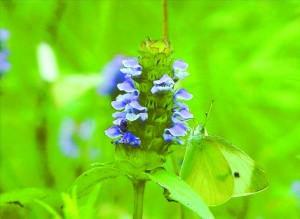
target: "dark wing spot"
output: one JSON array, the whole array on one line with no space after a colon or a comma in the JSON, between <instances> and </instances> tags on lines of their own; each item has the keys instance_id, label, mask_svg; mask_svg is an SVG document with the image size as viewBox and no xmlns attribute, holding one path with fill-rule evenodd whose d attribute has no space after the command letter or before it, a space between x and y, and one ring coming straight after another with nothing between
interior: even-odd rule
<instances>
[{"instance_id":1,"label":"dark wing spot","mask_svg":"<svg viewBox=\"0 0 300 219\"><path fill-rule=\"evenodd\" d=\"M239 178L240 176L239 172L234 172L234 176L235 178Z\"/></svg>"}]
</instances>

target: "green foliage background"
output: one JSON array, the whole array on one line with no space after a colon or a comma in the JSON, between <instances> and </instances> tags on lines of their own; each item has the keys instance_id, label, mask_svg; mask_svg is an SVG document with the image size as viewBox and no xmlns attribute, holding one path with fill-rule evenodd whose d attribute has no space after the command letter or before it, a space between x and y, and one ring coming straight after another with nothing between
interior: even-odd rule
<instances>
[{"instance_id":1,"label":"green foliage background","mask_svg":"<svg viewBox=\"0 0 300 219\"><path fill-rule=\"evenodd\" d=\"M117 54L136 57L140 42L148 37L155 39L161 37L162 22L161 1L9 1L0 1L0 27L9 29L11 33L8 43L11 54L9 59L13 68L1 80L1 97L0 174L1 192L30 187L48 188L50 196L44 200L59 211L60 192L66 192L77 176L93 162L104 162L114 160L114 147L104 132L112 123L111 115L114 111L110 105L110 98L97 95L95 86L84 85L91 88L77 91L84 81L96 73ZM270 186L266 191L252 196L232 199L225 204L211 209L216 218L300 218L300 194L292 190L291 184L300 180L300 137L300 59L300 1L173 1L169 0L169 39L175 51L174 55L175 59L182 59L188 63L190 75L180 84L195 96L189 103L190 109L199 123L203 122L212 98L215 102L207 126L208 132L224 137L246 152L263 167L270 181ZM61 122L64 117L70 117L79 122L86 118L96 119L96 130L89 144L101 150L101 154L93 161L87 156L77 160L62 156L58 146L58 133ZM133 189L128 179L120 179L103 183L99 197L99 218L131 218L133 202ZM177 205L173 203L168 203L162 195L162 189L149 182L146 187L144 212L145 218L178 218ZM50 84L44 83L39 74L37 55L37 47L42 42L47 42L55 52L61 76L57 82ZM37 204L31 204L28 209L13 205L1 209L1 216L8 218L47 218L47 212ZM46 156L38 149L41 142L39 131L42 126L46 129ZM179 155L185 150L181 149Z\"/></svg>"}]
</instances>

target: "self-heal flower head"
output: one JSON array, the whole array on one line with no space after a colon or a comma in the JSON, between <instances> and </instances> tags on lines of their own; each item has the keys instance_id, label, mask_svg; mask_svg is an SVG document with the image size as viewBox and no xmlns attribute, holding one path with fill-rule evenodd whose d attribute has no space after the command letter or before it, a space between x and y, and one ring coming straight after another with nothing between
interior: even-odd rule
<instances>
[{"instance_id":1,"label":"self-heal flower head","mask_svg":"<svg viewBox=\"0 0 300 219\"><path fill-rule=\"evenodd\" d=\"M193 117L187 105L181 102L191 99L193 96L183 89L178 90L174 90L176 82L189 74L186 71L188 65L181 60L174 61L172 55L172 49L168 41L163 39L155 40L149 39L142 43L139 52L140 56L137 58L129 58L122 61L124 67L120 70L127 76L124 82L117 85L120 91L126 92L126 94L120 95L112 103L113 108L118 111L113 113L114 125L105 131L106 135L115 139L114 144L126 147L124 148L133 147L138 148L144 151L153 151L157 154L165 156L168 152L169 146L173 144L183 144L184 140L183 136L187 135L188 129L187 121ZM122 121L127 121L126 128L122 128Z\"/></svg>"},{"instance_id":2,"label":"self-heal flower head","mask_svg":"<svg viewBox=\"0 0 300 219\"><path fill-rule=\"evenodd\" d=\"M4 29L0 29L0 77L2 77L6 72L10 70L11 66L11 65L8 61L8 57L10 52L9 51L6 45L6 42L10 36L10 32L8 30Z\"/></svg>"}]
</instances>

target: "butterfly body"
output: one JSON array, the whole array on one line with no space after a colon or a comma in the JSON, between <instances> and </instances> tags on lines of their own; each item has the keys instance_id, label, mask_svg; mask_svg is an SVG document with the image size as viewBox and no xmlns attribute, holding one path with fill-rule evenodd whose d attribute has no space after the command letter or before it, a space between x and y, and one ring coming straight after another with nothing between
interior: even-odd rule
<instances>
[{"instance_id":1,"label":"butterfly body","mask_svg":"<svg viewBox=\"0 0 300 219\"><path fill-rule=\"evenodd\" d=\"M190 137L187 150L181 170L180 176L184 180L196 191L209 206L220 205L232 197L243 196L259 192L268 186L268 181L262 169L244 152L228 141L218 136L210 135L207 133L203 125L200 125L195 128Z\"/></svg>"}]
</instances>

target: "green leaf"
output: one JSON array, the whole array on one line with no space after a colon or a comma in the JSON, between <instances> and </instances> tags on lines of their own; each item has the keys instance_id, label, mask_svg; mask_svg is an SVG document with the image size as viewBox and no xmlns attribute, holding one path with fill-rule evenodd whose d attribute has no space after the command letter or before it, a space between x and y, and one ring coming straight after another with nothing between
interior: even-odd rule
<instances>
[{"instance_id":1,"label":"green leaf","mask_svg":"<svg viewBox=\"0 0 300 219\"><path fill-rule=\"evenodd\" d=\"M106 166L95 167L85 172L78 177L72 186L67 193L71 193L72 189L76 186L77 193L77 197L80 198L85 195L86 195L92 191L95 185L107 179L115 178L119 176L125 175L121 170L113 166L113 164L110 165L106 164Z\"/></svg>"},{"instance_id":2,"label":"green leaf","mask_svg":"<svg viewBox=\"0 0 300 219\"><path fill-rule=\"evenodd\" d=\"M42 199L48 196L48 194L44 191L46 190L35 188L27 188L23 189L15 190L13 191L0 194L0 205L12 204L17 205L21 207L24 207L24 205L33 201L36 199Z\"/></svg>"},{"instance_id":3,"label":"green leaf","mask_svg":"<svg viewBox=\"0 0 300 219\"><path fill-rule=\"evenodd\" d=\"M81 215L83 219L84 218L88 219L90 218L94 218L95 215L97 215L98 208L97 203L98 198L99 200L99 193L102 185L101 184L97 184L97 186L95 186L95 188L89 196L89 197L85 206L84 207L83 215Z\"/></svg>"},{"instance_id":4,"label":"green leaf","mask_svg":"<svg viewBox=\"0 0 300 219\"><path fill-rule=\"evenodd\" d=\"M214 218L208 207L205 203L195 191L184 181L174 174L169 172L162 168L158 168L153 171L149 173L148 174L150 178L161 186L169 191L169 195L168 198L177 201L188 208L194 212L199 216L204 219L207 219Z\"/></svg>"},{"instance_id":5,"label":"green leaf","mask_svg":"<svg viewBox=\"0 0 300 219\"><path fill-rule=\"evenodd\" d=\"M52 219L63 219L59 214L53 207L49 205L44 202L37 199L35 199L35 202L42 206L44 208L53 216Z\"/></svg>"}]
</instances>

